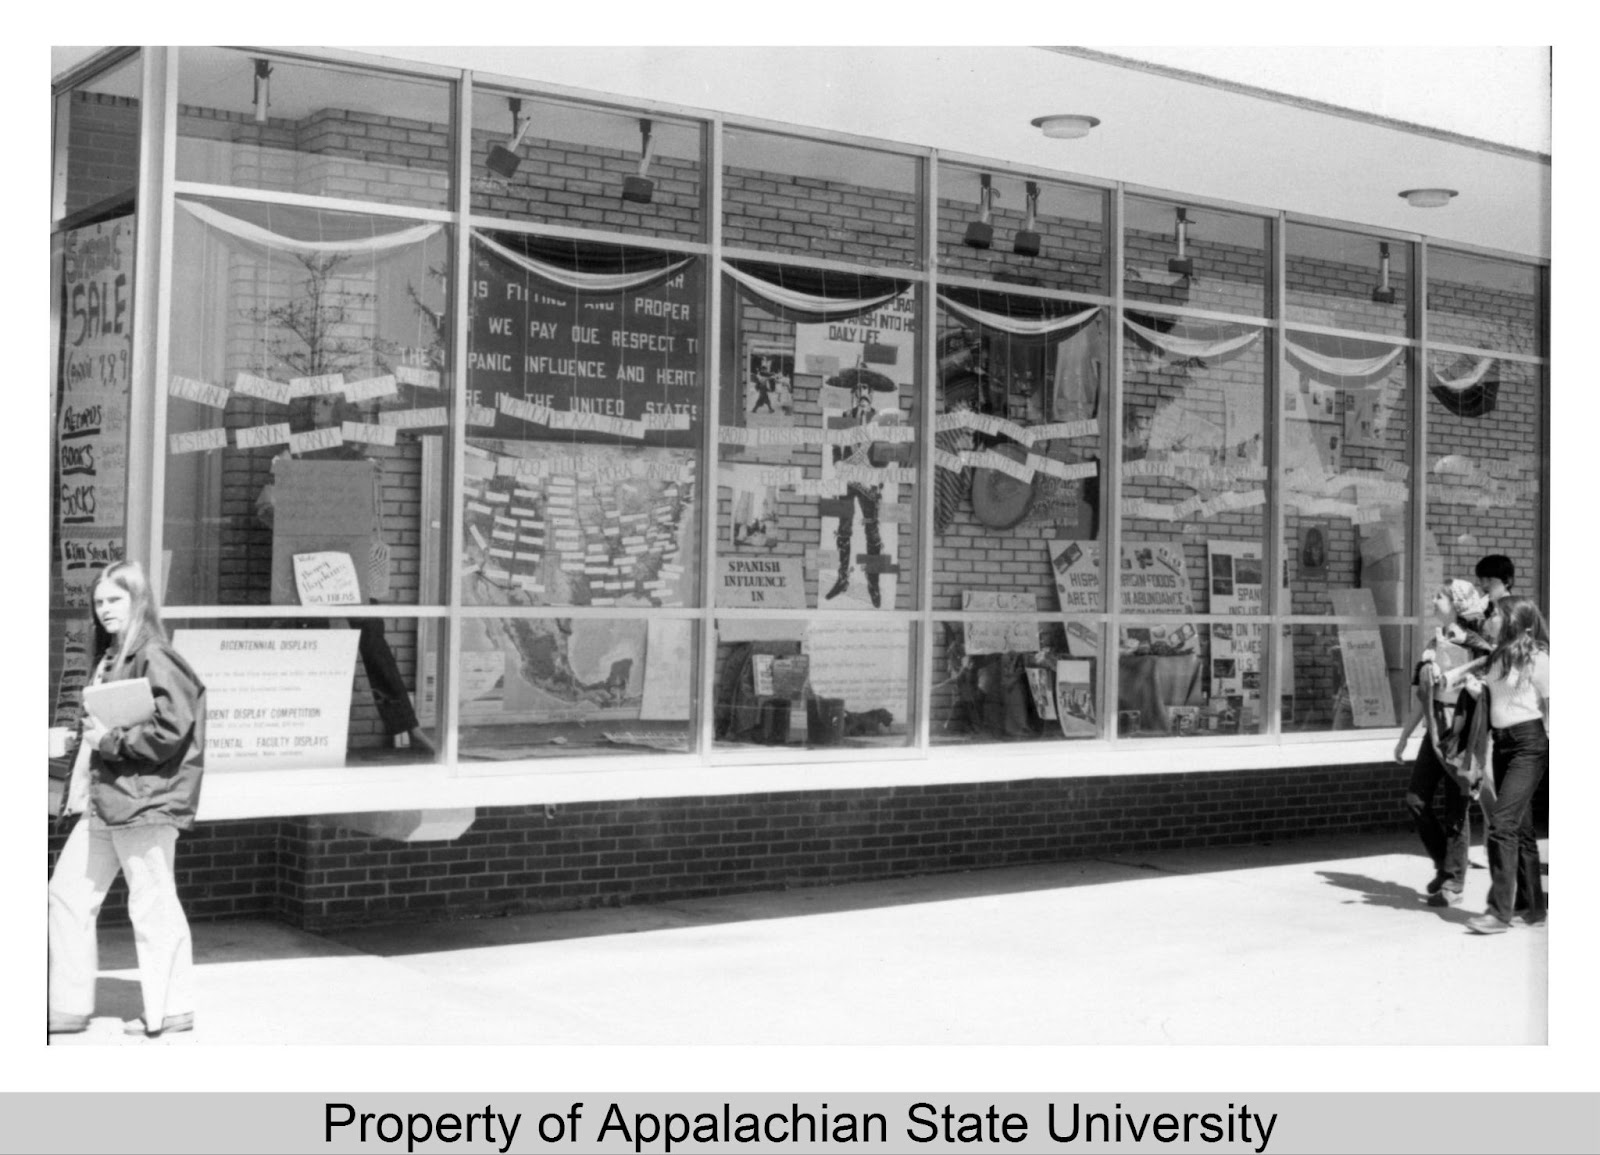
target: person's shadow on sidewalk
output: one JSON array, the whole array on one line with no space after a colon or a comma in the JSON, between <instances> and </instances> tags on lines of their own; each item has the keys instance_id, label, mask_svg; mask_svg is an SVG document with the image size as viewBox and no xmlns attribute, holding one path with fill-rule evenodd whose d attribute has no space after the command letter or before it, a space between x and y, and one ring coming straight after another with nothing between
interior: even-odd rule
<instances>
[{"instance_id":1,"label":"person's shadow on sidewalk","mask_svg":"<svg viewBox=\"0 0 1600 1155\"><path fill-rule=\"evenodd\" d=\"M1389 881L1382 881L1363 875L1338 871L1320 870L1315 872L1331 885L1359 892L1366 904L1435 915L1444 921L1464 924L1472 917L1471 912L1457 908L1428 906L1426 895L1413 888Z\"/></svg>"}]
</instances>

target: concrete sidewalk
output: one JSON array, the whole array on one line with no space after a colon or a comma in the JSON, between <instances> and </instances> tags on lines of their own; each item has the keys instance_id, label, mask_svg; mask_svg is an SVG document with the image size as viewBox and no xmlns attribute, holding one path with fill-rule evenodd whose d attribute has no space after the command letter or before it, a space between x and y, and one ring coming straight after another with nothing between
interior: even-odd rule
<instances>
[{"instance_id":1,"label":"concrete sidewalk","mask_svg":"<svg viewBox=\"0 0 1600 1155\"><path fill-rule=\"evenodd\" d=\"M265 921L197 923L198 1029L158 1045L257 1044L1033 1043L1358 1044L1543 1043L1547 1028L1547 927L1486 937L1468 933L1464 922L1484 908L1488 871L1474 868L1461 909L1428 908L1421 890L1433 872L1410 835L1399 834L1127 856L640 906L313 934ZM87 1033L50 1040L67 1045L152 1045L120 1034L120 1020L141 1010L130 929L104 930L98 1016ZM1454 976L1470 972L1479 988L1523 994L1496 1002L1495 1014L1463 1015Z\"/></svg>"}]
</instances>

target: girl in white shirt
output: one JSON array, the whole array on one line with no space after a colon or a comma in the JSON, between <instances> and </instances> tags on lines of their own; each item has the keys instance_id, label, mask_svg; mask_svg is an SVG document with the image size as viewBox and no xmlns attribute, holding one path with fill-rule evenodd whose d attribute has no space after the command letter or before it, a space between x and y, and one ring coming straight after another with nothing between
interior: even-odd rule
<instances>
[{"instance_id":1,"label":"girl in white shirt","mask_svg":"<svg viewBox=\"0 0 1600 1155\"><path fill-rule=\"evenodd\" d=\"M1507 596L1497 603L1503 625L1483 679L1468 675L1465 688L1476 697L1488 691L1491 729L1494 738L1493 773L1498 796L1490 812L1487 841L1491 881L1487 912L1469 922L1469 929L1484 934L1504 932L1519 915L1530 926L1545 919L1545 900L1531 802L1548 771L1549 675L1549 642L1547 626L1536 604L1527 597Z\"/></svg>"}]
</instances>

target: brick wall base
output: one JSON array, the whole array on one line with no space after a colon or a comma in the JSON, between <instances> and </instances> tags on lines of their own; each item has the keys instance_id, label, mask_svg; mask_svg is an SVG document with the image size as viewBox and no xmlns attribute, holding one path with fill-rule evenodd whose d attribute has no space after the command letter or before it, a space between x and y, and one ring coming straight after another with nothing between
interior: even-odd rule
<instances>
[{"instance_id":1,"label":"brick wall base","mask_svg":"<svg viewBox=\"0 0 1600 1155\"><path fill-rule=\"evenodd\" d=\"M468 833L455 841L407 844L361 835L312 817L204 823L178 843L180 891L191 918L272 917L311 931L363 924L485 916L615 905L1053 861L1097 855L1404 829L1402 800L1408 769L1387 763L1263 771L1207 772L583 803L559 806L548 817L543 806L483 808ZM119 879L101 918L109 922L126 921L125 889ZM65 834L63 828L51 837L51 862Z\"/></svg>"}]
</instances>

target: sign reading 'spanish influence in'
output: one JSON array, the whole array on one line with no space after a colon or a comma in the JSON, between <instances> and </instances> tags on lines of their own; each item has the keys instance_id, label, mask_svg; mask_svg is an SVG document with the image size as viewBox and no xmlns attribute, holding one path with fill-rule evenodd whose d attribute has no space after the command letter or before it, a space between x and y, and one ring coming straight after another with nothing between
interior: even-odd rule
<instances>
[{"instance_id":1,"label":"sign reading 'spanish influence in'","mask_svg":"<svg viewBox=\"0 0 1600 1155\"><path fill-rule=\"evenodd\" d=\"M356 629L177 630L172 638L175 648L189 661L207 687L206 769L277 769L343 766L345 759L353 675L359 635Z\"/></svg>"},{"instance_id":2,"label":"sign reading 'spanish influence in'","mask_svg":"<svg viewBox=\"0 0 1600 1155\"><path fill-rule=\"evenodd\" d=\"M721 608L767 608L806 609L802 559L795 557L755 557L723 556L718 558L717 605Z\"/></svg>"}]
</instances>

